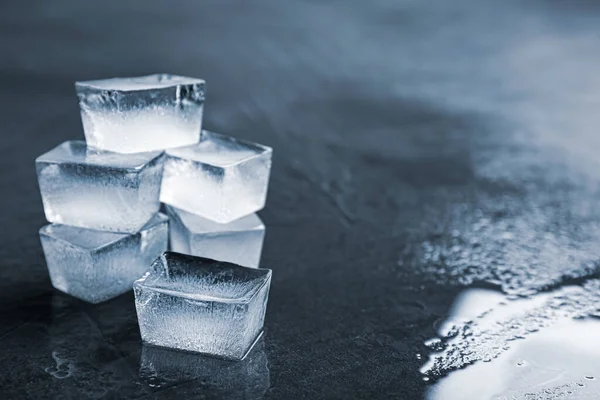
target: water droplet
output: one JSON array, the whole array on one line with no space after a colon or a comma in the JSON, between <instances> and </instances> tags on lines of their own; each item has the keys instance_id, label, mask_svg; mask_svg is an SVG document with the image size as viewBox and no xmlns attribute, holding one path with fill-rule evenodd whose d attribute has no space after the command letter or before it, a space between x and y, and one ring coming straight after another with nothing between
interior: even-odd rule
<instances>
[{"instance_id":1,"label":"water droplet","mask_svg":"<svg viewBox=\"0 0 600 400\"><path fill-rule=\"evenodd\" d=\"M440 338L433 338L428 340L423 344L429 348L434 351L441 351L445 348L444 344Z\"/></svg>"}]
</instances>

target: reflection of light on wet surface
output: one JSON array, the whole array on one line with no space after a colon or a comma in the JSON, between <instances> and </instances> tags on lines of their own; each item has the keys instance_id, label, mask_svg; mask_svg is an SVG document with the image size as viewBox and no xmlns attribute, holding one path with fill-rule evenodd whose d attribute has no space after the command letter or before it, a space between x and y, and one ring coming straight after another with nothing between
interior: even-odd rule
<instances>
[{"instance_id":1,"label":"reflection of light on wet surface","mask_svg":"<svg viewBox=\"0 0 600 400\"><path fill-rule=\"evenodd\" d=\"M449 374L429 390L427 399L519 399L600 398L600 385L596 379L600 374L598 338L600 334L600 321L594 318L581 319L587 315L596 315L600 306L600 287L598 281L590 281L582 287L567 287L531 298L510 301L498 292L481 289L469 289L461 294L453 306L449 318L438 324L439 339L445 345L434 348L429 360L421 370L427 377Z\"/></svg>"},{"instance_id":2,"label":"reflection of light on wet surface","mask_svg":"<svg viewBox=\"0 0 600 400\"><path fill-rule=\"evenodd\" d=\"M440 284L470 285L482 282L499 287L502 293L480 289L467 289L457 300L448 317L435 323L438 336L425 342L432 354L422 370L428 380L449 374L429 391L430 399L507 399L600 398L597 381L585 379L586 374L599 375L598 351L586 351L600 331L599 323L589 316L597 315L600 307L600 284L597 279L600 263L600 209L598 195L600 163L596 153L600 140L597 130L600 120L597 112L600 83L597 72L598 56L597 14L582 16L581 9L548 18L547 8L525 9L485 39L489 45L481 46L477 39L467 40L474 51L466 58L428 64L430 72L442 81L424 89L398 86L400 93L413 92L452 109L482 113L492 134L473 136L472 142L478 145L470 160L477 182L473 196L463 193L439 215L440 228L411 248L417 259L416 265L424 274ZM482 13L470 21L473 25L486 24L496 12ZM493 5L485 3L487 11L512 9L511 1ZM459 36L468 31L466 20L464 29L457 26L453 33ZM462 73L472 73L472 79L450 79ZM478 64L477 68L469 71L462 63ZM434 55L423 53L424 58L435 59ZM580 286L568 286L575 282L585 282Z\"/></svg>"},{"instance_id":3,"label":"reflection of light on wet surface","mask_svg":"<svg viewBox=\"0 0 600 400\"><path fill-rule=\"evenodd\" d=\"M474 399L480 400L491 399L555 399L563 398L586 399L600 398L600 385L595 378L600 371L598 360L600 353L597 339L600 334L600 322L595 320L567 320L514 345L511 349L496 359L488 363L480 363L463 370L454 372L431 388L426 397L431 400L440 399L450 400L457 399L465 400Z\"/></svg>"},{"instance_id":4,"label":"reflection of light on wet surface","mask_svg":"<svg viewBox=\"0 0 600 400\"><path fill-rule=\"evenodd\" d=\"M144 345L142 349L139 374L141 378L147 382L149 386L157 390L179 385L187 384L189 395L195 394L202 395L218 393L221 398L233 398L256 399L261 398L270 387L270 376L267 357L264 348L264 341L262 337L243 361L224 360L195 353L183 352L155 346Z\"/></svg>"},{"instance_id":5,"label":"reflection of light on wet surface","mask_svg":"<svg viewBox=\"0 0 600 400\"><path fill-rule=\"evenodd\" d=\"M517 295L531 295L569 279L589 276L598 271L597 261L600 257L600 249L597 244L600 239L600 210L597 205L591 203L590 193L586 193L582 187L570 186L558 186L550 192L534 189L523 200L522 195L502 196L497 197L481 195L477 205L484 211L458 205L451 210L451 216L442 228L445 234L425 240L416 251L423 272L442 282L451 282L466 285L479 281L484 281L500 287L505 293ZM556 198L562 202L557 205Z\"/></svg>"},{"instance_id":6,"label":"reflection of light on wet surface","mask_svg":"<svg viewBox=\"0 0 600 400\"><path fill-rule=\"evenodd\" d=\"M473 113L484 121L482 131L454 139L453 143L470 143L469 164L478 180L477 194L470 198L464 189L455 204L449 205L444 214L443 235L423 239L419 267L430 276L439 277L439 282L451 282L466 285L482 280L500 286L507 293L527 295L558 285L571 278L586 277L598 271L600 226L598 194L600 163L596 150L600 144L598 102L600 83L597 72L598 56L597 13L587 13L577 6L568 12L556 14L558 4L540 4L522 7L522 2L459 2L436 4L437 13L420 13L412 21L423 33L402 46L402 52L372 51L382 61L373 63L373 68L382 69L375 76L390 80L400 97L417 98L449 111ZM444 15L466 6L470 11L438 26ZM403 3L381 1L399 11L410 12L411 6ZM473 30L486 32L485 36L472 35ZM401 79L406 75L419 79ZM452 147L444 146L451 154Z\"/></svg>"}]
</instances>

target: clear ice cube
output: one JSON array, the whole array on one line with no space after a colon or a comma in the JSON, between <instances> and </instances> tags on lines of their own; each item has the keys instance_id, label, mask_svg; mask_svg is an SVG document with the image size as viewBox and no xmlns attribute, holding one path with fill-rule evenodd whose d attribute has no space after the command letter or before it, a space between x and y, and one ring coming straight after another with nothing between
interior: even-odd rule
<instances>
[{"instance_id":1,"label":"clear ice cube","mask_svg":"<svg viewBox=\"0 0 600 400\"><path fill-rule=\"evenodd\" d=\"M202 353L232 359L243 359L261 335L271 279L271 270L249 268L229 263L171 252L166 252L157 259L147 273L134 283L135 302L142 339L148 344Z\"/></svg>"},{"instance_id":2,"label":"clear ice cube","mask_svg":"<svg viewBox=\"0 0 600 400\"><path fill-rule=\"evenodd\" d=\"M67 141L46 153L36 159L36 169L46 217L49 222L57 223L91 229L129 233L135 233L158 212L160 206L159 197L164 158L161 152L136 153L127 155L90 148L82 141Z\"/></svg>"},{"instance_id":3,"label":"clear ice cube","mask_svg":"<svg viewBox=\"0 0 600 400\"><path fill-rule=\"evenodd\" d=\"M80 82L75 84L80 107L83 126L87 143L91 146L116 152L129 153L143 152L188 145L198 142L201 130L205 95L205 80L165 74L156 74L147 76L127 78L117 78Z\"/></svg>"},{"instance_id":4,"label":"clear ice cube","mask_svg":"<svg viewBox=\"0 0 600 400\"><path fill-rule=\"evenodd\" d=\"M255 213L227 224L219 224L196 215L170 206L165 206L170 219L170 249L176 252L229 262L248 267L258 267L260 260L265 230L265 226Z\"/></svg>"},{"instance_id":5,"label":"clear ice cube","mask_svg":"<svg viewBox=\"0 0 600 400\"><path fill-rule=\"evenodd\" d=\"M139 278L147 271L153 260L166 250L168 239L168 217L162 214L157 214L136 234L124 234L92 230L57 224L46 225L40 229L40 236L52 284L57 289L87 302L96 303L104 301L131 290L133 281Z\"/></svg>"},{"instance_id":6,"label":"clear ice cube","mask_svg":"<svg viewBox=\"0 0 600 400\"><path fill-rule=\"evenodd\" d=\"M194 145L167 150L161 192L161 201L165 203L220 223L228 223L262 209L265 203L271 166L272 149L258 144L241 141L225 135L204 131L200 143Z\"/></svg>"}]
</instances>

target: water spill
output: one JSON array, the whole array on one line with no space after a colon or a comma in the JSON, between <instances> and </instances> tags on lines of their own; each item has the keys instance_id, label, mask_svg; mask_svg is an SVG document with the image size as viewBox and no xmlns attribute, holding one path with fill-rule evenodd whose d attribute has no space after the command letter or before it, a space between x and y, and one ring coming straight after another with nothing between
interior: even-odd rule
<instances>
[{"instance_id":1,"label":"water spill","mask_svg":"<svg viewBox=\"0 0 600 400\"><path fill-rule=\"evenodd\" d=\"M517 342L506 352L489 363L479 363L463 370L453 372L447 377L431 387L426 396L428 400L444 399L449 400L491 399L495 400L522 399L593 399L600 398L600 383L588 378L597 373L599 368L597 360L600 355L600 349L597 345L597 338L600 333L600 321L591 319L583 320L566 319L524 341Z\"/></svg>"},{"instance_id":2,"label":"water spill","mask_svg":"<svg viewBox=\"0 0 600 400\"><path fill-rule=\"evenodd\" d=\"M61 358L58 351L53 351L52 356L56 364L55 366L45 368L45 371L51 375L55 378L59 379L63 379L67 378L71 376L74 369L74 364L70 360Z\"/></svg>"},{"instance_id":3,"label":"water spill","mask_svg":"<svg viewBox=\"0 0 600 400\"><path fill-rule=\"evenodd\" d=\"M576 217L570 210L545 208L539 204L530 208L516 199L504 198L497 201L483 201L482 207L488 207L485 212L473 213L469 208L455 207L447 224L457 234L437 236L423 242L416 251L423 273L441 282L469 285L475 282L482 281L498 286L506 293L517 296L528 296L570 280L590 276L598 272L597 261L600 257L600 249L597 245L600 234L600 222L597 217L580 215ZM574 225L574 220L582 221ZM570 204L565 201L565 208Z\"/></svg>"},{"instance_id":4,"label":"water spill","mask_svg":"<svg viewBox=\"0 0 600 400\"><path fill-rule=\"evenodd\" d=\"M431 355L421 371L427 377L437 378L449 375L432 389L430 399L452 398L449 393L463 393L463 391L453 392L454 382L463 379L483 382L488 380L479 378L486 376L499 376L515 374L521 377L534 376L523 384L523 390L541 386L544 390L574 384L598 374L600 367L594 365L592 356L597 357L600 351L594 341L600 331L600 321L589 317L598 313L600 306L600 280L590 280L581 286L569 286L528 298L508 300L507 296L491 290L477 289L468 289L460 295L451 310L449 317L437 324L438 338L431 339L425 343L442 342ZM519 389L514 383L516 378L511 377L499 387L492 386L478 389L492 398L500 398L493 395ZM552 346L560 347L560 351L552 350ZM547 374L553 378L544 380ZM548 385L556 381L559 385ZM476 388L480 383L471 385ZM445 394L440 397L436 393Z\"/></svg>"}]
</instances>

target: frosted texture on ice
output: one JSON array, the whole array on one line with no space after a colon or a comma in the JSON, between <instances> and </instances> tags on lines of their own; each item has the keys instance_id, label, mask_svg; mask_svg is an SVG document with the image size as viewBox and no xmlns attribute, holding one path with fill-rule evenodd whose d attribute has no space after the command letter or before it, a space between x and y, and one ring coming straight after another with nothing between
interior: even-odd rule
<instances>
[{"instance_id":1,"label":"frosted texture on ice","mask_svg":"<svg viewBox=\"0 0 600 400\"><path fill-rule=\"evenodd\" d=\"M227 224L220 224L170 206L165 206L170 219L170 249L176 252L230 262L249 267L258 267L260 260L265 230L265 226L255 213Z\"/></svg>"},{"instance_id":2,"label":"frosted texture on ice","mask_svg":"<svg viewBox=\"0 0 600 400\"><path fill-rule=\"evenodd\" d=\"M173 149L169 151L169 154L181 158L221 167L226 167L236 163L243 162L262 153L266 150L264 147L255 144L242 142L232 137L227 136L205 131L202 136L203 141L193 146L187 146Z\"/></svg>"},{"instance_id":3,"label":"frosted texture on ice","mask_svg":"<svg viewBox=\"0 0 600 400\"><path fill-rule=\"evenodd\" d=\"M201 143L194 145L167 150L161 193L161 201L178 208L220 223L228 223L262 209L265 203L270 172L272 151L269 147L237 140L224 135L203 131Z\"/></svg>"},{"instance_id":4,"label":"frosted texture on ice","mask_svg":"<svg viewBox=\"0 0 600 400\"><path fill-rule=\"evenodd\" d=\"M132 153L150 151L193 144L199 141L202 124L203 110L205 95L205 82L200 79L161 74L129 78L117 78L76 83L76 91L78 96L84 130L87 143L91 146L122 153Z\"/></svg>"},{"instance_id":5,"label":"frosted texture on ice","mask_svg":"<svg viewBox=\"0 0 600 400\"><path fill-rule=\"evenodd\" d=\"M160 152L139 153L127 155L88 148L83 141L67 141L36 159L36 166L41 194L47 221L91 229L129 233L136 233L160 209L159 197L164 158Z\"/></svg>"},{"instance_id":6,"label":"frosted texture on ice","mask_svg":"<svg viewBox=\"0 0 600 400\"><path fill-rule=\"evenodd\" d=\"M142 339L149 344L215 355L225 358L240 359L244 357L261 334L263 325L272 271L265 269L254 269L209 259L167 252L154 262L150 270L140 279L134 283L134 288L138 318Z\"/></svg>"},{"instance_id":7,"label":"frosted texture on ice","mask_svg":"<svg viewBox=\"0 0 600 400\"><path fill-rule=\"evenodd\" d=\"M157 214L146 224L140 232L133 234L126 234L98 231L57 224L46 225L40 229L40 236L52 284L57 289L88 302L95 303L101 302L117 296L131 289L133 282L145 273L154 259L167 249L168 237L168 218L162 214Z\"/></svg>"}]
</instances>

